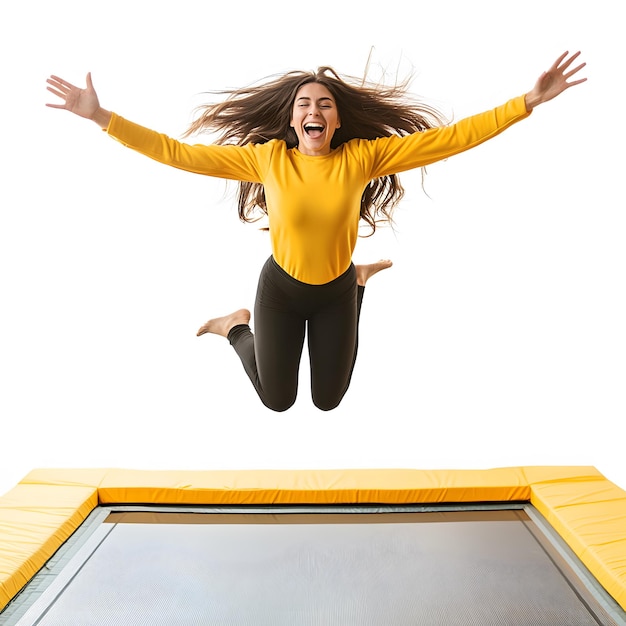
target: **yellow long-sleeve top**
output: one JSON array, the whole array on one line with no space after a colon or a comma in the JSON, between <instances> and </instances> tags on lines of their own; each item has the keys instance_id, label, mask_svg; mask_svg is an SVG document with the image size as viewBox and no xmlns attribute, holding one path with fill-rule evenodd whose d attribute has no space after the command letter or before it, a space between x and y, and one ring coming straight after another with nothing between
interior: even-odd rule
<instances>
[{"instance_id":1,"label":"yellow long-sleeve top","mask_svg":"<svg viewBox=\"0 0 626 626\"><path fill-rule=\"evenodd\" d=\"M308 156L278 140L242 146L222 145L186 144L113 115L107 129L108 134L127 146L162 163L195 173L234 180L263 183L265 191L272 253L277 263L292 277L307 284L325 284L340 276L349 266L357 240L361 197L368 183L376 178L424 166L469 149L495 136L516 122L528 116L523 95L490 111L466 118L452 125L435 128L403 137L395 136L369 140L356 139L345 143L324 156Z\"/></svg>"}]
</instances>

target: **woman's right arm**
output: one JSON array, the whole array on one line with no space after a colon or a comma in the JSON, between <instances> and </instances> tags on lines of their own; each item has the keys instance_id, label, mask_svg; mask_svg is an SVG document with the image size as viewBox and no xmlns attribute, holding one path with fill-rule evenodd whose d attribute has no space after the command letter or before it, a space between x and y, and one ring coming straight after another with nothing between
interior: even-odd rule
<instances>
[{"instance_id":1,"label":"woman's right arm","mask_svg":"<svg viewBox=\"0 0 626 626\"><path fill-rule=\"evenodd\" d=\"M92 83L91 73L88 73L86 79L86 88L82 89L74 85L55 75L50 76L47 80L48 85L47 90L62 99L63 102L54 104L50 103L46 104L48 107L67 110L81 117L92 120L105 130L108 126L112 115L110 111L103 109L100 105L98 97Z\"/></svg>"},{"instance_id":2,"label":"woman's right arm","mask_svg":"<svg viewBox=\"0 0 626 626\"><path fill-rule=\"evenodd\" d=\"M271 151L251 144L244 147L229 145L191 145L180 142L162 134L129 121L101 107L89 72L84 90L57 76L49 76L47 90L62 99L61 103L45 105L54 108L67 110L83 118L94 121L111 136L126 146L164 164L190 172L234 180L253 182L262 182L263 174L267 169Z\"/></svg>"}]
</instances>

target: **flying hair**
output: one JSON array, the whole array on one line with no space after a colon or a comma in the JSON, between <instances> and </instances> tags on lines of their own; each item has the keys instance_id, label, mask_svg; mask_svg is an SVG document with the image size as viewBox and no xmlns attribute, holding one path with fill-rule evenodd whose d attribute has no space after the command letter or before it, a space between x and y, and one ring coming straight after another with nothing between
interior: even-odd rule
<instances>
[{"instance_id":1,"label":"flying hair","mask_svg":"<svg viewBox=\"0 0 626 626\"><path fill-rule=\"evenodd\" d=\"M410 97L408 91L410 77L391 86L372 82L367 79L370 63L369 57L365 73L362 79L340 74L329 66L321 66L315 71L290 71L270 76L257 83L238 89L214 91L209 93L226 97L220 102L196 107L196 115L184 136L205 133L214 134L216 144L245 145L249 143L264 143L274 139L284 141L289 149L298 146L298 138L290 123L294 101L298 90L305 84L318 83L326 87L334 97L342 123L333 136L331 150L354 139L370 140L393 135L402 136L445 124L445 119L439 111ZM372 235L381 222L393 223L392 212L405 194L398 175L389 175L372 180L364 191L361 200L360 217L370 227ZM268 213L263 184L240 181L238 185L237 202L239 217L243 222L254 222Z\"/></svg>"}]
</instances>

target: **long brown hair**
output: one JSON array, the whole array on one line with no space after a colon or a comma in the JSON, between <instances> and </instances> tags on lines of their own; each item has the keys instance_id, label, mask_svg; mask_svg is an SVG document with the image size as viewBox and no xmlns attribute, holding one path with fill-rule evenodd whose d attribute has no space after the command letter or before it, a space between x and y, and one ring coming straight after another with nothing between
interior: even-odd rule
<instances>
[{"instance_id":1,"label":"long brown hair","mask_svg":"<svg viewBox=\"0 0 626 626\"><path fill-rule=\"evenodd\" d=\"M216 143L242 145L250 143L263 143L273 139L284 140L290 149L298 145L296 133L290 125L293 105L298 90L307 83L315 82L324 85L334 97L341 120L341 127L336 130L331 143L333 149L353 139L374 139L394 134L403 135L422 131L445 123L442 115L432 107L413 100L407 96L408 80L390 87L340 75L331 67L323 66L315 72L294 71L272 76L257 84L238 89L212 92L227 97L221 103L201 105L195 110L199 113L186 131L185 136L205 132L216 133ZM371 235L379 222L392 222L392 212L404 195L404 190L397 175L388 175L371 181L362 194L360 216L371 228ZM238 182L238 216L245 222L255 221L267 213L264 189L261 183Z\"/></svg>"}]
</instances>

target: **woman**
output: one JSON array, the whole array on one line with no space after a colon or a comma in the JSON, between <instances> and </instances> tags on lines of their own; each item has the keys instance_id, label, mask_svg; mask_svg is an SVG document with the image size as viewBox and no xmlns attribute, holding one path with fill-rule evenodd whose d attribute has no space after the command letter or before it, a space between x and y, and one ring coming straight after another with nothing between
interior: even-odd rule
<instances>
[{"instance_id":1,"label":"woman","mask_svg":"<svg viewBox=\"0 0 626 626\"><path fill-rule=\"evenodd\" d=\"M186 134L217 131L219 139L211 145L188 145L132 123L101 107L89 73L84 90L54 75L48 79L48 90L63 100L49 107L67 110L93 121L122 143L158 161L191 172L239 181L239 216L245 221L253 220L256 209L267 215L273 253L262 269L254 308L255 334L249 329L250 313L246 308L207 322L197 334L213 333L229 339L264 405L276 411L284 411L295 403L304 337L308 335L313 403L324 411L339 405L350 383L357 352L359 315L365 284L373 274L392 265L388 260L357 267L351 262L361 219L374 231L379 221L388 221L403 192L396 174L443 159L478 145L528 116L534 108L587 79L571 80L586 64L571 67L580 53L564 53L539 78L531 91L495 109L447 126L435 109L409 101L405 86L385 89L343 78L326 66L315 73L291 72L255 86L229 92L222 103L205 106Z\"/></svg>"}]
</instances>

